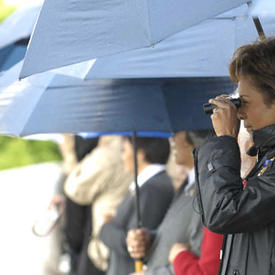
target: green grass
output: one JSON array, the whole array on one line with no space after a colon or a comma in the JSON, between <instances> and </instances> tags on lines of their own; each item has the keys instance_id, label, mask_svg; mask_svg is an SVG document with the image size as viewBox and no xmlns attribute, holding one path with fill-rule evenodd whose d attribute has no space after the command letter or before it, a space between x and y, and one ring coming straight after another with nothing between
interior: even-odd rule
<instances>
[{"instance_id":1,"label":"green grass","mask_svg":"<svg viewBox=\"0 0 275 275\"><path fill-rule=\"evenodd\" d=\"M16 10L16 7L12 6L8 6L4 4L3 0L0 0L0 23L9 16L12 12Z\"/></svg>"},{"instance_id":2,"label":"green grass","mask_svg":"<svg viewBox=\"0 0 275 275\"><path fill-rule=\"evenodd\" d=\"M54 161L60 161L62 158L59 149L57 145L49 141L44 141L26 140L19 138L15 138L4 136L0 136L0 170L8 169L11 168L24 166L43 162Z\"/></svg>"}]
</instances>

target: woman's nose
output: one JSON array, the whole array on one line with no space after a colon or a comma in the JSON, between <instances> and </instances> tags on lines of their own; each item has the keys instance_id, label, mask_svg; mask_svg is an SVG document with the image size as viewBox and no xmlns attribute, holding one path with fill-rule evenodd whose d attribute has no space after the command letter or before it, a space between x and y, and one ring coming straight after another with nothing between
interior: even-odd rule
<instances>
[{"instance_id":1,"label":"woman's nose","mask_svg":"<svg viewBox=\"0 0 275 275\"><path fill-rule=\"evenodd\" d=\"M243 120L246 118L246 115L242 107L242 106L238 108L237 115L238 119Z\"/></svg>"}]
</instances>

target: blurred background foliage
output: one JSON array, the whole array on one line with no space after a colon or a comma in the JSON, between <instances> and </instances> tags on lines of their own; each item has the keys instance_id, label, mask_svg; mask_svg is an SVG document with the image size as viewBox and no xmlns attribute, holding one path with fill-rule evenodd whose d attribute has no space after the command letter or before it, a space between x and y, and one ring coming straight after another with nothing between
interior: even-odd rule
<instances>
[{"instance_id":1,"label":"blurred background foliage","mask_svg":"<svg viewBox=\"0 0 275 275\"><path fill-rule=\"evenodd\" d=\"M58 161L62 160L62 158L58 146L54 143L50 141L25 140L21 138L16 138L0 135L0 170L3 170L18 167L34 164L51 161ZM16 10L16 6L4 0L0 0L0 23Z\"/></svg>"},{"instance_id":2,"label":"blurred background foliage","mask_svg":"<svg viewBox=\"0 0 275 275\"><path fill-rule=\"evenodd\" d=\"M62 159L58 146L54 143L50 141L25 140L21 138L16 138L4 136L0 136L0 170L23 166L28 165L51 161L61 161Z\"/></svg>"},{"instance_id":3,"label":"blurred background foliage","mask_svg":"<svg viewBox=\"0 0 275 275\"><path fill-rule=\"evenodd\" d=\"M14 11L15 11L16 7L11 5L5 5L7 4L3 1L5 0L0 0L0 23Z\"/></svg>"}]
</instances>

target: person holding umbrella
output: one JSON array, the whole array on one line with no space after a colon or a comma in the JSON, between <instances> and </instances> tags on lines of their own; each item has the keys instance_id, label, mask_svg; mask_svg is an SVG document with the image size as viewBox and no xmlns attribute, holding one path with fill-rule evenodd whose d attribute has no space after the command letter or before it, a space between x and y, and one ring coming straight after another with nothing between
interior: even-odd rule
<instances>
[{"instance_id":1,"label":"person holding umbrella","mask_svg":"<svg viewBox=\"0 0 275 275\"><path fill-rule=\"evenodd\" d=\"M127 240L128 247L132 247L131 257L136 258L145 257L147 265L147 270L131 274L133 275L166 275L175 274L173 266L169 259L172 263L177 253L184 250L190 256L186 258L186 263L189 267L194 264L194 258L200 257L200 252L202 237L202 224L198 209L198 205L195 204L195 180L194 167L193 150L201 144L209 135L209 130L200 130L196 131L181 131L175 134L174 138L176 153L176 163L183 165L189 169L188 177L181 186L175 195L174 199L161 224L155 232L149 230L145 228L132 230L128 233ZM219 253L222 243L222 235L210 233L211 240L207 247L208 253L208 258L203 262L207 262L208 270L211 270L211 275L218 271L219 261ZM197 274L191 272L192 275Z\"/></svg>"},{"instance_id":2,"label":"person holding umbrella","mask_svg":"<svg viewBox=\"0 0 275 275\"><path fill-rule=\"evenodd\" d=\"M168 159L170 150L169 140L162 138L136 138L135 144L137 151L138 183L140 190L139 190L141 222L145 226L153 230L160 224L169 206L174 194L173 186L171 180L165 170L165 165ZM105 223L100 232L99 237L110 250L110 255L109 266L107 272L108 275L127 275L135 270L134 263L129 254L132 250L126 244L126 235L129 230L137 227L136 216L137 209L136 209L135 186L133 182L129 188L129 192L118 208L115 217L106 215ZM130 137L124 137L124 143L123 158L126 170L132 173L134 172L134 167L133 156L134 152Z\"/></svg>"},{"instance_id":3,"label":"person holding umbrella","mask_svg":"<svg viewBox=\"0 0 275 275\"><path fill-rule=\"evenodd\" d=\"M226 275L232 274L239 275L268 275L275 274L275 217L274 213L275 201L275 72L275 38L270 38L242 46L237 49L230 64L229 69L232 80L238 83L238 90L241 101L241 105L238 110L226 95L222 95L210 100L210 104L217 105L211 118L217 137L211 139L201 146L195 153L195 161L199 199L204 224L212 231L225 234L224 246L222 260L219 274ZM241 164L239 147L237 143L237 138L239 131L240 120L243 120L245 128L253 133L253 147L248 151L252 155L257 156L257 162L245 179L241 178L240 172Z\"/></svg>"}]
</instances>

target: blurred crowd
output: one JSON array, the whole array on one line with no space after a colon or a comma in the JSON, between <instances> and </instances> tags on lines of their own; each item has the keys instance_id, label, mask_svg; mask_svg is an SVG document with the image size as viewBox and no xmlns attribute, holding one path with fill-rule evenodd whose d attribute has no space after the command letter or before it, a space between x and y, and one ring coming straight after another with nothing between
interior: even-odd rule
<instances>
[{"instance_id":1,"label":"blurred crowd","mask_svg":"<svg viewBox=\"0 0 275 275\"><path fill-rule=\"evenodd\" d=\"M84 138L69 134L63 134L64 142L59 146L63 156L63 176L58 185L49 207L54 208L63 213L53 232L55 245L54 250L45 270L45 274L63 274L60 269L60 263L66 254L69 267L68 274L72 275L105 274L115 275L162 274L204 274L211 275L217 274L220 260L220 252L224 235L213 233L202 225L200 209L196 199L195 176L193 150L214 134L209 130L199 130L197 131L182 131L175 134L170 140L163 138L138 137L135 142L137 163L137 181L139 188L140 221L137 221L136 190L134 182L134 149L131 137L109 136L102 136L98 138ZM240 135L240 144L244 153L252 139L244 129ZM244 166L243 170L247 171L253 159L244 155ZM142 267L137 272L139 263Z\"/></svg>"}]
</instances>

